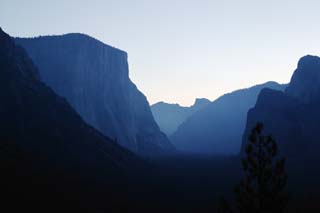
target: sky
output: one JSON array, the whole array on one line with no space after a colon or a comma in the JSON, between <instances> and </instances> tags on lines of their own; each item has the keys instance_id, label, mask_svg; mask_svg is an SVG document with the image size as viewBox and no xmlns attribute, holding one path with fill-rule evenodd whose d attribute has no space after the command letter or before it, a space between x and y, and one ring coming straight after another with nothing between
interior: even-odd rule
<instances>
[{"instance_id":1,"label":"sky","mask_svg":"<svg viewBox=\"0 0 320 213\"><path fill-rule=\"evenodd\" d=\"M300 57L308 54L320 55L320 1L316 0L176 0L36 0L0 0L0 27L12 36L28 37L42 35L63 34L73 32L81 32L94 37L112 46L122 49L128 53L130 78L147 97L151 104L161 101L176 103L187 106L193 104L195 98L206 98L213 100L223 94L237 89L244 88L271 80L281 83L288 83Z\"/></svg>"}]
</instances>

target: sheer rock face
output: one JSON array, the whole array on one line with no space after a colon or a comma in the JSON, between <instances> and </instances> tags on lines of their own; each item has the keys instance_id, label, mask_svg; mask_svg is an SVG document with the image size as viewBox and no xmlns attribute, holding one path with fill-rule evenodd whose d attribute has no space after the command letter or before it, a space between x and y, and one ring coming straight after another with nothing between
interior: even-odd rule
<instances>
[{"instance_id":1,"label":"sheer rock face","mask_svg":"<svg viewBox=\"0 0 320 213\"><path fill-rule=\"evenodd\" d=\"M255 105L259 92L264 88L272 88L278 90L284 90L287 85L281 85L275 82L267 82L267 83L255 86L245 89L238 90L222 96L191 116L183 123L179 127L177 131L172 135L170 139L178 149L187 152L226 155L232 155L239 154L241 147L242 137L246 122L246 118L248 110Z\"/></svg>"},{"instance_id":2,"label":"sheer rock face","mask_svg":"<svg viewBox=\"0 0 320 213\"><path fill-rule=\"evenodd\" d=\"M266 89L261 91L256 104L248 113L246 128L243 136L242 151L243 153L247 138L252 127L258 122L264 123L265 127L265 132L274 136L280 147L280 151L285 157L290 156L290 160L298 158L302 160L301 156L305 157L301 162L310 157L314 157L318 155L318 151L320 147L319 138L316 134L319 130L320 110L320 58L315 56L306 56L301 58L293 75L290 83L286 90L282 92Z\"/></svg>"},{"instance_id":3,"label":"sheer rock face","mask_svg":"<svg viewBox=\"0 0 320 213\"><path fill-rule=\"evenodd\" d=\"M1 117L0 124L0 142L16 144L28 153L44 157L49 160L53 160L57 163L70 164L75 163L74 166L78 166L79 161L90 163L97 161L105 162L118 169L125 168L127 163L138 160L135 155L117 144L111 139L104 136L96 130L84 122L78 114L69 104L65 99L55 94L53 90L40 81L38 75L38 70L23 48L16 46L9 36L0 29L0 89L0 96L2 101L0 107L0 113Z\"/></svg>"},{"instance_id":4,"label":"sheer rock face","mask_svg":"<svg viewBox=\"0 0 320 213\"><path fill-rule=\"evenodd\" d=\"M60 95L66 98L70 104L74 107L84 120L107 136L111 137L123 146L138 153L143 154L150 155L162 153L173 150L173 148L166 136L161 132L154 120L147 100L144 96L129 79L128 72L127 54L122 51L104 44L88 36L81 34L69 34L61 36L47 36L29 39L16 38L16 42L24 47L36 64L40 69L40 78L56 91Z\"/></svg>"},{"instance_id":5,"label":"sheer rock face","mask_svg":"<svg viewBox=\"0 0 320 213\"><path fill-rule=\"evenodd\" d=\"M38 75L38 70L22 47L16 46L11 38L0 29L0 96L1 100L0 109L0 167L2 171L1 180L1 193L5 195L6 199L11 199L9 194L14 194L13 200L20 203L20 199L24 200L37 201L36 203L28 203L28 205L40 206L42 201L50 202L51 195L55 205L64 196L69 197L73 200L83 200L86 202L80 202L86 209L88 204L102 201L106 208L114 201L126 202L127 178L135 173L136 169L143 165L142 161L131 152L112 141L84 122L77 112L73 109L65 99L55 94L53 90L40 81ZM99 189L104 192L103 198L99 199Z\"/></svg>"},{"instance_id":6,"label":"sheer rock face","mask_svg":"<svg viewBox=\"0 0 320 213\"><path fill-rule=\"evenodd\" d=\"M180 104L171 104L163 102L159 102L151 106L151 109L154 117L161 130L169 136L173 134L182 123L189 117L193 114L206 106L210 103L211 103L208 99L202 98L197 98L192 106L188 107L184 107L179 105Z\"/></svg>"}]
</instances>

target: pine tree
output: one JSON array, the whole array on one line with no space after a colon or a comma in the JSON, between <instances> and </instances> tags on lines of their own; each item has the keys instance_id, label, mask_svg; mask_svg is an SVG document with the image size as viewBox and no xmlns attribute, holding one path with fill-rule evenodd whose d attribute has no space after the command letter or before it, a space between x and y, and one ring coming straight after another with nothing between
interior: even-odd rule
<instances>
[{"instance_id":1,"label":"pine tree","mask_svg":"<svg viewBox=\"0 0 320 213\"><path fill-rule=\"evenodd\" d=\"M242 160L242 164L244 172L244 177L240 184L236 186L235 190L236 202L236 209L241 213L280 213L284 212L287 202L287 197L283 190L287 181L287 175L285 171L285 159L275 160L278 150L277 142L270 136L266 136L262 134L264 124L258 123L251 131L245 151L246 157Z\"/></svg>"}]
</instances>

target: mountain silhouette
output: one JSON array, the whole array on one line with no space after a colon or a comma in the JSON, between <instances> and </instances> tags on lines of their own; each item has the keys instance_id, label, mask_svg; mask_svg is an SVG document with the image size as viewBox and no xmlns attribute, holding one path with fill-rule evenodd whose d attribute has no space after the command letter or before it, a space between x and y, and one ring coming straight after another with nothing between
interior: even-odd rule
<instances>
[{"instance_id":1,"label":"mountain silhouette","mask_svg":"<svg viewBox=\"0 0 320 213\"><path fill-rule=\"evenodd\" d=\"M19 207L18 203L23 206L25 210L29 207L35 208L44 206L48 211L56 208L61 210L61 205L68 207L77 206L83 208L96 207L94 208L112 209L120 203L125 204L127 199L126 194L128 187L128 177L134 174L137 168L142 165L142 161L132 153L105 136L87 124L83 120L64 98L60 97L51 89L39 80L38 70L23 48L16 46L12 39L0 29L0 97L2 101L0 108L0 148L1 188L0 192L3 198L1 209L8 204L12 212ZM16 205L10 205L12 200Z\"/></svg>"},{"instance_id":2,"label":"mountain silhouette","mask_svg":"<svg viewBox=\"0 0 320 213\"><path fill-rule=\"evenodd\" d=\"M153 118L147 99L130 80L128 71L127 53L118 49L114 48L84 34L73 33L60 36L43 36L35 38L15 38L16 43L24 47L39 68L39 72L40 78L58 94L66 98L71 105L82 117L85 121L100 131L105 135L115 140L123 146L137 153L145 155L155 155L170 152L175 150L164 133L162 133Z\"/></svg>"},{"instance_id":3,"label":"mountain silhouette","mask_svg":"<svg viewBox=\"0 0 320 213\"><path fill-rule=\"evenodd\" d=\"M197 98L192 106L188 107L184 107L179 105L180 104L171 104L163 102L159 102L151 106L151 109L155 120L159 126L161 130L169 136L174 133L181 124L190 116L210 103L211 102L207 99L203 98Z\"/></svg>"},{"instance_id":4,"label":"mountain silhouette","mask_svg":"<svg viewBox=\"0 0 320 213\"><path fill-rule=\"evenodd\" d=\"M275 82L268 82L263 84L257 85L246 89L242 89L223 95L202 109L195 113L179 126L178 130L171 136L171 140L178 149L185 152L208 154L225 154L229 155L234 154L238 154L240 151L242 136L246 123L247 112L256 102L259 92L264 88L272 88L278 90L284 90L285 85L281 85Z\"/></svg>"},{"instance_id":5,"label":"mountain silhouette","mask_svg":"<svg viewBox=\"0 0 320 213\"><path fill-rule=\"evenodd\" d=\"M316 56L308 56L310 55L301 58L288 86L284 92L267 89L262 90L259 96L256 104L248 113L248 118L246 128L243 139L243 144L244 144L249 130L257 120L265 124L266 131L272 133L279 143L281 151L290 156L299 156L299 153L309 157L317 155L318 139L315 133L317 133L320 116L320 58Z\"/></svg>"},{"instance_id":6,"label":"mountain silhouette","mask_svg":"<svg viewBox=\"0 0 320 213\"><path fill-rule=\"evenodd\" d=\"M242 150L242 155L244 152L244 147L246 143L250 129L257 122L262 122L264 125L265 133L270 134L277 141L279 148L279 155L285 157L288 169L289 183L296 194L318 194L320 189L319 184L320 172L317 168L317 163L319 160L319 138L317 134L319 130L320 110L320 58L316 56L312 56L308 55L301 58L288 86L284 92L267 89L262 90L254 107L249 110L248 114L246 127L243 135Z\"/></svg>"}]
</instances>

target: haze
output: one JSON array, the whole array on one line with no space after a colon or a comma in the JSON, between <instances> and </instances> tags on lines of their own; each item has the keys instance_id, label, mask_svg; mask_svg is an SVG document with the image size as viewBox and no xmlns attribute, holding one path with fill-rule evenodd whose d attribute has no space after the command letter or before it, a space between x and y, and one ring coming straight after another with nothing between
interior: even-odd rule
<instances>
[{"instance_id":1,"label":"haze","mask_svg":"<svg viewBox=\"0 0 320 213\"><path fill-rule=\"evenodd\" d=\"M172 0L153 1L147 0L92 0L88 1L64 0L47 1L39 0L20 1L16 0L0 0L0 26L11 35L23 37L79 32L88 34L108 44L124 50L129 53L130 74L131 78L147 97L150 103L161 101L191 105L196 97L206 97L212 100L227 92L271 80L281 83L289 82L297 60L302 56L308 54L319 55L320 49L319 41L320 35L319 21L320 17L320 1L282 1L278 0L260 1L249 0L243 1L225 1L203 0L194 1Z\"/></svg>"}]
</instances>

